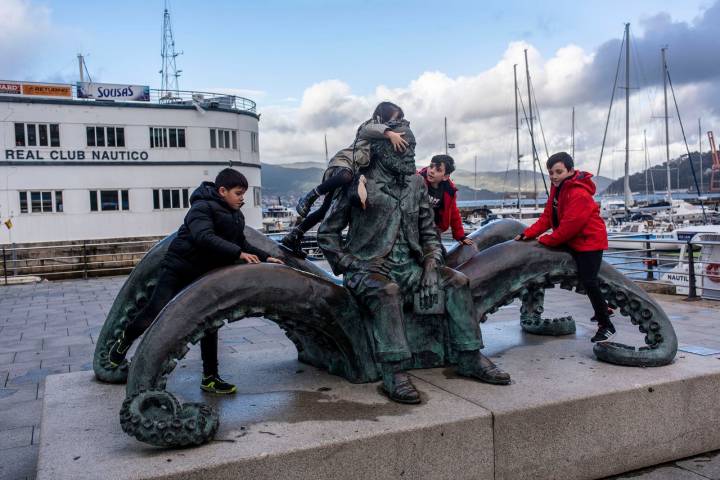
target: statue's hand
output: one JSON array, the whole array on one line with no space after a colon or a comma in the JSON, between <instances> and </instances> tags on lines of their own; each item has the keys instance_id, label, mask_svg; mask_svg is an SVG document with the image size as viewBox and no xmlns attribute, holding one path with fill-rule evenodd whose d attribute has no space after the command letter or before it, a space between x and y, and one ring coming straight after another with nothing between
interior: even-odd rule
<instances>
[{"instance_id":1,"label":"statue's hand","mask_svg":"<svg viewBox=\"0 0 720 480\"><path fill-rule=\"evenodd\" d=\"M350 266L350 270L358 272L360 271L365 272L379 274L388 277L390 276L390 269L385 263L382 258L375 258L370 260L363 260L357 259L352 262Z\"/></svg>"},{"instance_id":2,"label":"statue's hand","mask_svg":"<svg viewBox=\"0 0 720 480\"><path fill-rule=\"evenodd\" d=\"M437 264L434 259L429 259L425 261L423 275L419 294L421 306L425 309L431 308L438 300L439 280Z\"/></svg>"}]
</instances>

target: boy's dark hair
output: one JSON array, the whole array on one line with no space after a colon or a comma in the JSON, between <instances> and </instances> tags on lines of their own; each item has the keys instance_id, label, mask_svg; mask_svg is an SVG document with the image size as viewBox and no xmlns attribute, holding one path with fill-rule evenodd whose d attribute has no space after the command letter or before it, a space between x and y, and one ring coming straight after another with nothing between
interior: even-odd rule
<instances>
[{"instance_id":1,"label":"boy's dark hair","mask_svg":"<svg viewBox=\"0 0 720 480\"><path fill-rule=\"evenodd\" d=\"M550 156L546 162L546 166L548 170L557 163L562 162L568 171L574 168L574 162L572 156L566 152L559 152Z\"/></svg>"},{"instance_id":2,"label":"boy's dark hair","mask_svg":"<svg viewBox=\"0 0 720 480\"><path fill-rule=\"evenodd\" d=\"M214 182L217 188L224 187L229 190L236 187L239 187L244 190L248 190L248 182L245 176L238 171L231 168L225 168L219 172Z\"/></svg>"},{"instance_id":3,"label":"boy's dark hair","mask_svg":"<svg viewBox=\"0 0 720 480\"><path fill-rule=\"evenodd\" d=\"M392 117L396 112L398 113L397 120L404 119L404 113L402 109L397 105L391 102L386 101L379 103L373 113L372 118L380 123L386 123L390 121Z\"/></svg>"},{"instance_id":4,"label":"boy's dark hair","mask_svg":"<svg viewBox=\"0 0 720 480\"><path fill-rule=\"evenodd\" d=\"M435 164L437 166L444 164L445 170L445 175L450 175L455 169L455 165L454 160L451 156L444 154L440 154L432 157L431 164Z\"/></svg>"}]
</instances>

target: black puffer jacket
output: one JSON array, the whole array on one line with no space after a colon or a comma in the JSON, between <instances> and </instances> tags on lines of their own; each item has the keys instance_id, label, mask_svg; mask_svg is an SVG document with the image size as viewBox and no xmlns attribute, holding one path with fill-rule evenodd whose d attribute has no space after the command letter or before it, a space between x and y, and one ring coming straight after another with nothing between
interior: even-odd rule
<instances>
[{"instance_id":1,"label":"black puffer jacket","mask_svg":"<svg viewBox=\"0 0 720 480\"><path fill-rule=\"evenodd\" d=\"M179 229L177 236L170 245L162 266L187 275L199 276L215 268L233 264L238 260L241 253L250 253L256 255L264 262L267 258L267 253L249 245L244 235L245 220L241 212L230 208L220 195L214 182L203 182L192 194L190 198L191 207L185 217L183 224Z\"/></svg>"}]
</instances>

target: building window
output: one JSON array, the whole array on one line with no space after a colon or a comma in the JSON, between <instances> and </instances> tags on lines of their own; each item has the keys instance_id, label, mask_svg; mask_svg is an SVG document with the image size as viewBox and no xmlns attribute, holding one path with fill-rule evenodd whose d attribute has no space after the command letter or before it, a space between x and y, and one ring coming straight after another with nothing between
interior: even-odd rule
<instances>
[{"instance_id":1,"label":"building window","mask_svg":"<svg viewBox=\"0 0 720 480\"><path fill-rule=\"evenodd\" d=\"M20 123L15 123L15 138L16 146L25 146L25 131L24 124Z\"/></svg>"},{"instance_id":2,"label":"building window","mask_svg":"<svg viewBox=\"0 0 720 480\"><path fill-rule=\"evenodd\" d=\"M90 211L129 211L129 190L92 190L89 192L90 198Z\"/></svg>"},{"instance_id":3,"label":"building window","mask_svg":"<svg viewBox=\"0 0 720 480\"><path fill-rule=\"evenodd\" d=\"M62 191L19 191L20 213L54 213L63 211Z\"/></svg>"},{"instance_id":4,"label":"building window","mask_svg":"<svg viewBox=\"0 0 720 480\"><path fill-rule=\"evenodd\" d=\"M149 127L150 137L150 148L186 148L185 133L185 128L155 127Z\"/></svg>"},{"instance_id":5,"label":"building window","mask_svg":"<svg viewBox=\"0 0 720 480\"><path fill-rule=\"evenodd\" d=\"M254 205L256 207L261 206L261 187L253 187L253 191Z\"/></svg>"},{"instance_id":6,"label":"building window","mask_svg":"<svg viewBox=\"0 0 720 480\"><path fill-rule=\"evenodd\" d=\"M211 148L232 149L237 149L237 130L217 129L210 129L210 144Z\"/></svg>"},{"instance_id":7,"label":"building window","mask_svg":"<svg viewBox=\"0 0 720 480\"><path fill-rule=\"evenodd\" d=\"M252 152L259 152L258 133L256 132L250 132L251 138L251 148Z\"/></svg>"},{"instance_id":8,"label":"building window","mask_svg":"<svg viewBox=\"0 0 720 480\"><path fill-rule=\"evenodd\" d=\"M60 147L59 124L55 124L15 123L15 142L16 146L41 146Z\"/></svg>"},{"instance_id":9,"label":"building window","mask_svg":"<svg viewBox=\"0 0 720 480\"><path fill-rule=\"evenodd\" d=\"M86 126L87 146L92 147L125 147L124 134L124 127L102 126Z\"/></svg>"},{"instance_id":10,"label":"building window","mask_svg":"<svg viewBox=\"0 0 720 480\"><path fill-rule=\"evenodd\" d=\"M153 209L158 210L188 208L189 206L189 188L179 188L177 189L153 189Z\"/></svg>"}]
</instances>

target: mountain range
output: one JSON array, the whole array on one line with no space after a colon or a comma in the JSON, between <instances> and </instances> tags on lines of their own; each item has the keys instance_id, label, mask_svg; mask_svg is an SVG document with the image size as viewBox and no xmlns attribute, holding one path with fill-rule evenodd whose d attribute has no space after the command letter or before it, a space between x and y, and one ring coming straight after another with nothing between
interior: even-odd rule
<instances>
[{"instance_id":1,"label":"mountain range","mask_svg":"<svg viewBox=\"0 0 720 480\"><path fill-rule=\"evenodd\" d=\"M285 164L262 164L262 176L263 196L265 204L276 204L279 198L282 204L292 204L302 195L320 183L326 164L318 162L302 162ZM509 170L505 172L477 172L477 177L470 171L459 169L450 176L458 188L458 198L462 200L485 199L502 199L505 193L512 196L517 189L517 170ZM532 171L520 170L520 179L523 195L531 196L534 188ZM599 192L603 190L612 183L611 179L604 177L594 177ZM540 197L544 194L545 189L541 175L536 173L537 187ZM545 175L545 182L550 183Z\"/></svg>"},{"instance_id":2,"label":"mountain range","mask_svg":"<svg viewBox=\"0 0 720 480\"><path fill-rule=\"evenodd\" d=\"M632 192L645 192L646 186L646 171L647 173L647 188L649 192L663 192L667 190L667 161L661 164L653 166L646 170L630 175L630 188ZM687 155L681 157L670 160L670 181L673 191L678 189L696 192L692 170ZM711 174L712 158L710 152L702 154L702 182L701 178L700 157L697 152L692 152L691 157L699 187L701 182L706 190L710 182ZM623 179L622 177L609 184L606 193L619 194L624 192Z\"/></svg>"}]
</instances>

